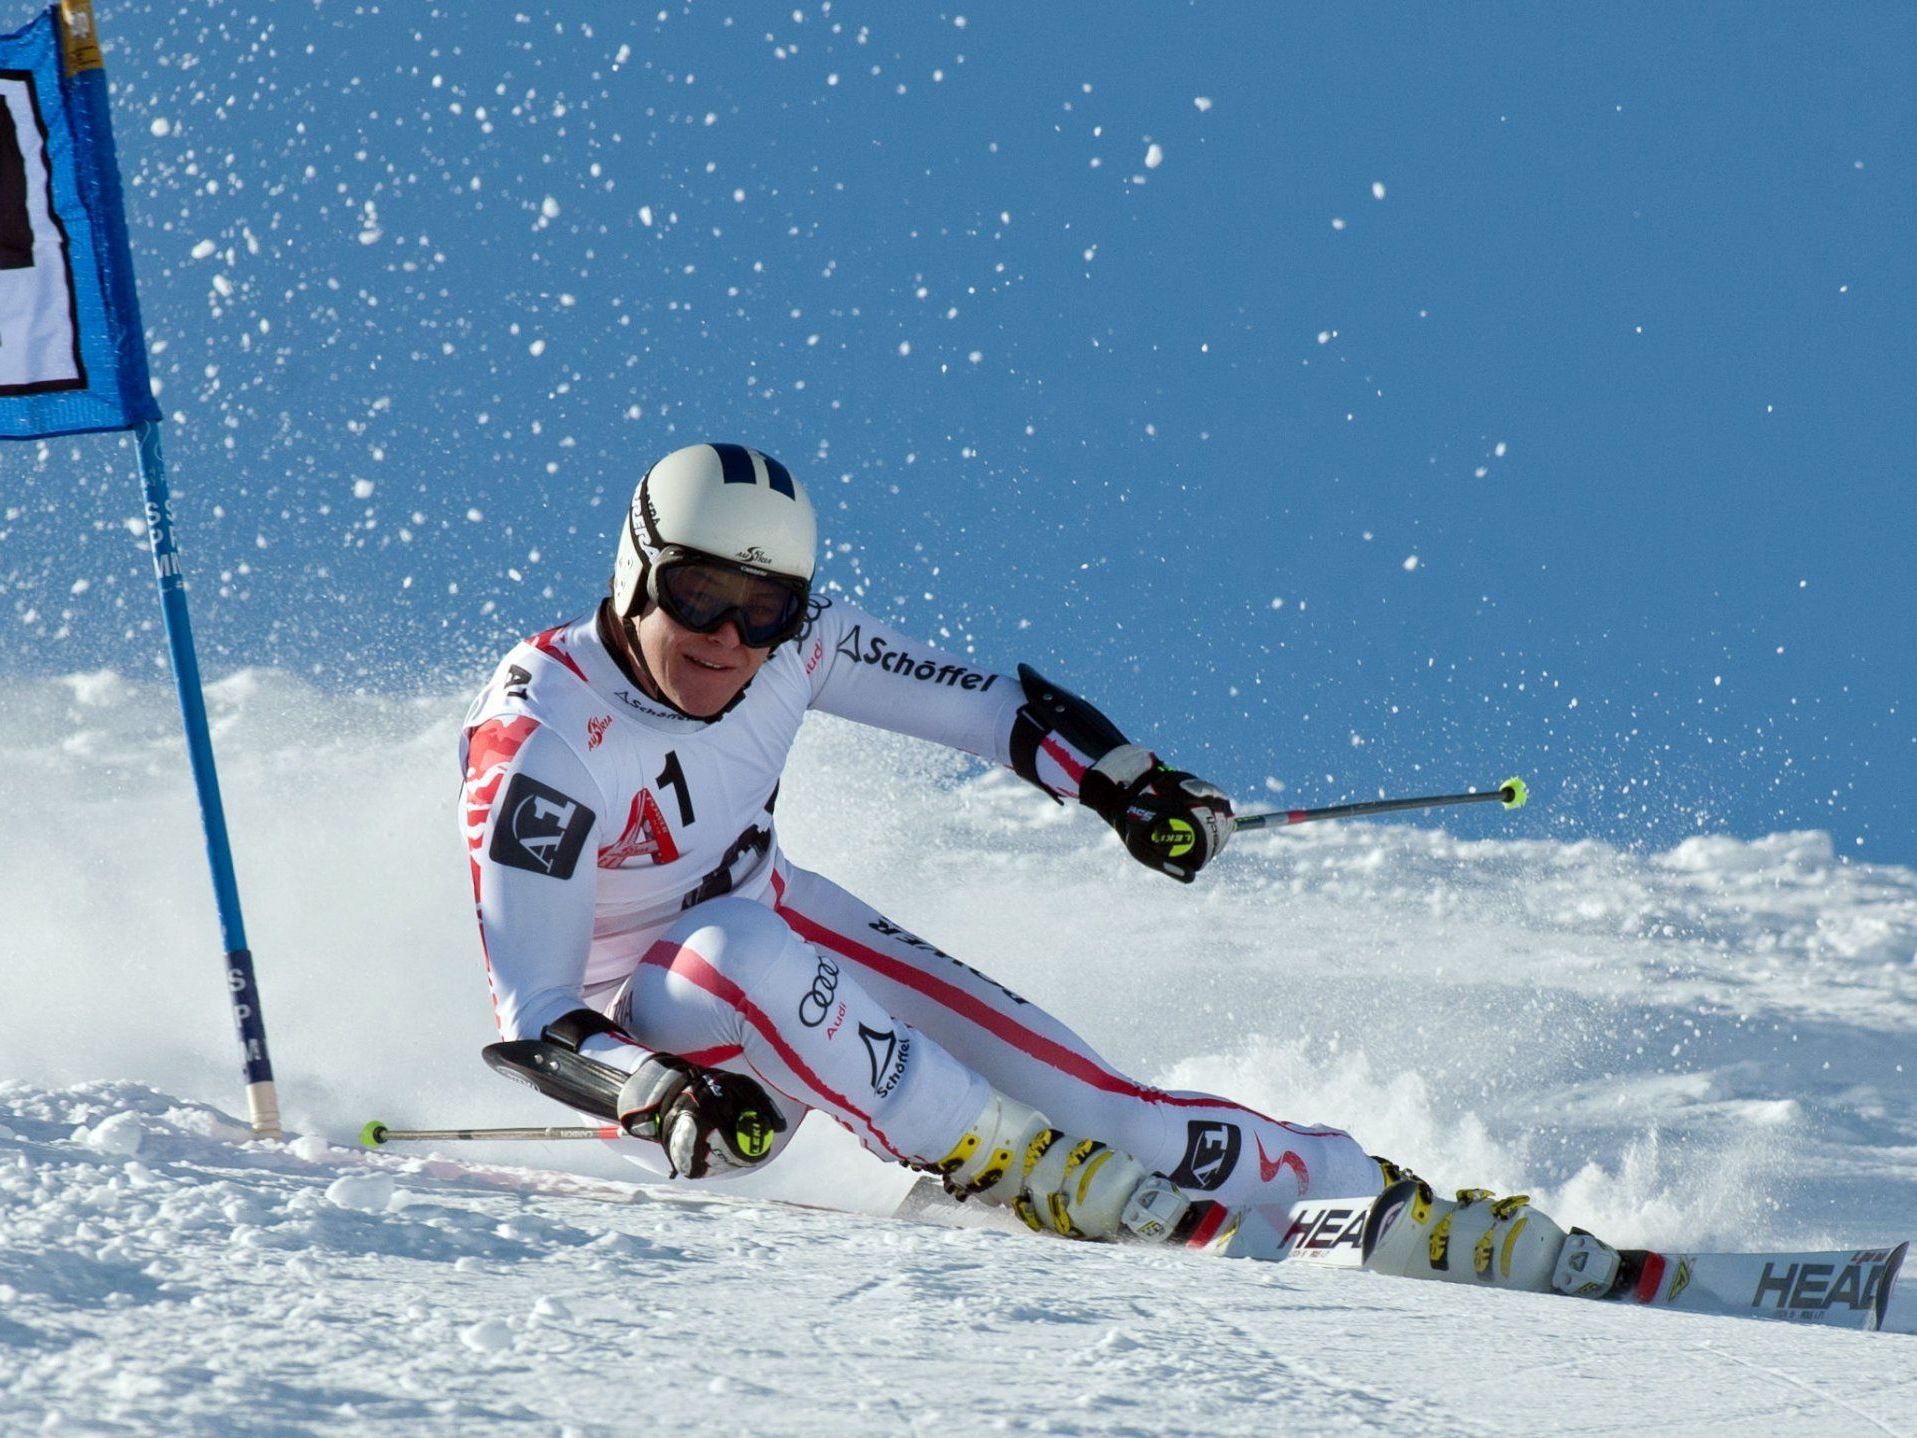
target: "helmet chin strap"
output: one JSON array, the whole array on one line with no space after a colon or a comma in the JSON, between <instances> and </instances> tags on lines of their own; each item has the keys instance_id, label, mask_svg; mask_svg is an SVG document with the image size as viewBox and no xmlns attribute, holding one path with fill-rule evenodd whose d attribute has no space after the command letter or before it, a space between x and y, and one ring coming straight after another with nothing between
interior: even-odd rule
<instances>
[{"instance_id":1,"label":"helmet chin strap","mask_svg":"<svg viewBox=\"0 0 1917 1438\"><path fill-rule=\"evenodd\" d=\"M642 647L633 631L633 620L618 613L616 606L609 598L599 609L600 637L617 663L648 697L684 717L697 719L668 698L646 659Z\"/></svg>"},{"instance_id":2,"label":"helmet chin strap","mask_svg":"<svg viewBox=\"0 0 1917 1438\"><path fill-rule=\"evenodd\" d=\"M614 657L649 697L681 716L697 722L712 723L723 717L741 702L752 681L748 681L722 709L710 716L694 715L666 696L664 689L647 661L635 630L637 618L629 619L617 615L615 606L609 598L598 611L601 638ZM642 603L639 618L647 611Z\"/></svg>"},{"instance_id":3,"label":"helmet chin strap","mask_svg":"<svg viewBox=\"0 0 1917 1438\"><path fill-rule=\"evenodd\" d=\"M631 633L629 620L627 631L630 635L629 649L638 669L642 687L646 689L652 697L683 716L691 718L695 717L686 712L666 695L663 686L653 672L645 656L642 644L638 643L637 634Z\"/></svg>"}]
</instances>

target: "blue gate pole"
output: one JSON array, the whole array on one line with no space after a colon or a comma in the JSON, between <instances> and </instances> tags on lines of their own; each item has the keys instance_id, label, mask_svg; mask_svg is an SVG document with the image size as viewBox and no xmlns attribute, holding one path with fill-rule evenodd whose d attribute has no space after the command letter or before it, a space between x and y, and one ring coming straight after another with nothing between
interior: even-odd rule
<instances>
[{"instance_id":1,"label":"blue gate pole","mask_svg":"<svg viewBox=\"0 0 1917 1438\"><path fill-rule=\"evenodd\" d=\"M180 564L176 545L158 424L148 420L135 428L145 496L146 520L162 608L170 659L184 725L191 768L198 796L225 953L228 987L242 1048L251 1124L257 1137L282 1138L276 1094L252 958L247 943Z\"/></svg>"}]
</instances>

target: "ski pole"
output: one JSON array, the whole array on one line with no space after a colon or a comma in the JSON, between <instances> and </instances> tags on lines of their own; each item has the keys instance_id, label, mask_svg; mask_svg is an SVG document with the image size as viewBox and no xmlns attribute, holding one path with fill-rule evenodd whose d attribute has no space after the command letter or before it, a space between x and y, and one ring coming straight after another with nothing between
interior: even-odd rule
<instances>
[{"instance_id":1,"label":"ski pole","mask_svg":"<svg viewBox=\"0 0 1917 1438\"><path fill-rule=\"evenodd\" d=\"M371 1120L364 1125L359 1134L360 1143L371 1149L396 1141L527 1141L593 1139L618 1139L629 1135L618 1125L424 1130L405 1130L392 1128L377 1120Z\"/></svg>"},{"instance_id":2,"label":"ski pole","mask_svg":"<svg viewBox=\"0 0 1917 1438\"><path fill-rule=\"evenodd\" d=\"M1483 802L1498 801L1507 810L1522 807L1528 799L1528 789L1522 778L1512 777L1494 790L1460 794L1371 801L1308 809L1262 812L1235 816L1234 827L1240 831L1295 824L1317 820L1342 818Z\"/></svg>"}]
</instances>

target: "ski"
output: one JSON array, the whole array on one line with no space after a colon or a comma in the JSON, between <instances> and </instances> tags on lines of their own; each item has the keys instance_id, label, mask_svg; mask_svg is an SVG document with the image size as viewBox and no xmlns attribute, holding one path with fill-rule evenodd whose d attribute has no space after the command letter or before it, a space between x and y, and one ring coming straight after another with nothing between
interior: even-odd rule
<instances>
[{"instance_id":1,"label":"ski","mask_svg":"<svg viewBox=\"0 0 1917 1438\"><path fill-rule=\"evenodd\" d=\"M1917 1283L1898 1284L1909 1245L1907 1241L1888 1249L1742 1254L1645 1253L1637 1282L1615 1301L1698 1312L1789 1320L1867 1331L1917 1333Z\"/></svg>"},{"instance_id":2,"label":"ski","mask_svg":"<svg viewBox=\"0 0 1917 1438\"><path fill-rule=\"evenodd\" d=\"M1621 1277L1609 1295L1583 1301L1716 1315L1781 1320L1859 1331L1917 1334L1917 1277L1900 1283L1910 1244L1906 1241L1881 1247L1849 1250L1734 1254L1624 1250ZM1177 1241L1190 1251L1268 1262L1285 1261L1346 1270L1364 1270L1370 1252L1374 1198L1306 1199L1290 1207L1254 1205L1237 1211L1206 1203L1187 1235ZM600 1120L614 1117L620 1077L617 1071L548 1040L497 1042L483 1052L489 1067ZM957 1202L932 1178L923 1178L907 1193L895 1212L897 1220L961 1226L1009 1226L1016 1220ZM669 1196L651 1188L644 1197Z\"/></svg>"},{"instance_id":3,"label":"ski","mask_svg":"<svg viewBox=\"0 0 1917 1438\"><path fill-rule=\"evenodd\" d=\"M1614 1296L1586 1301L1716 1315L1791 1321L1861 1331L1917 1334L1917 1280L1902 1275L1909 1246L1907 1241L1879 1248L1828 1251L1733 1253L1626 1251L1629 1281ZM1226 1256L1353 1270L1365 1267L1364 1237L1371 1199L1309 1199L1294 1206L1280 1225L1266 1211L1248 1211L1219 1253Z\"/></svg>"}]
</instances>

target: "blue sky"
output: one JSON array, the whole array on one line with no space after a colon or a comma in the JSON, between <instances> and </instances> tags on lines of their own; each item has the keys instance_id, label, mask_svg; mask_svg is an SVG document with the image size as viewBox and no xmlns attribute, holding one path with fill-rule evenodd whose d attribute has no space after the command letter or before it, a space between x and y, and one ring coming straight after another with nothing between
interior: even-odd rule
<instances>
[{"instance_id":1,"label":"blue sky","mask_svg":"<svg viewBox=\"0 0 1917 1438\"><path fill-rule=\"evenodd\" d=\"M1454 828L1665 845L1694 832L1827 828L1844 855L1917 862L1910 476L1917 456L1916 13L1901 5L1306 8L1237 4L1020 7L424 6L107 4L101 21L196 620L208 670L282 664L330 685L404 690L471 681L513 638L583 607L603 587L622 501L650 457L700 438L740 439L780 455L813 490L832 549L823 573L904 627L1006 667L1023 658L1104 704L1125 727L1242 796L1305 804L1530 776L1537 802L1524 815L1448 817ZM98 437L0 451L0 666L24 678L103 667L153 673L158 640L130 449Z\"/></svg>"}]
</instances>

